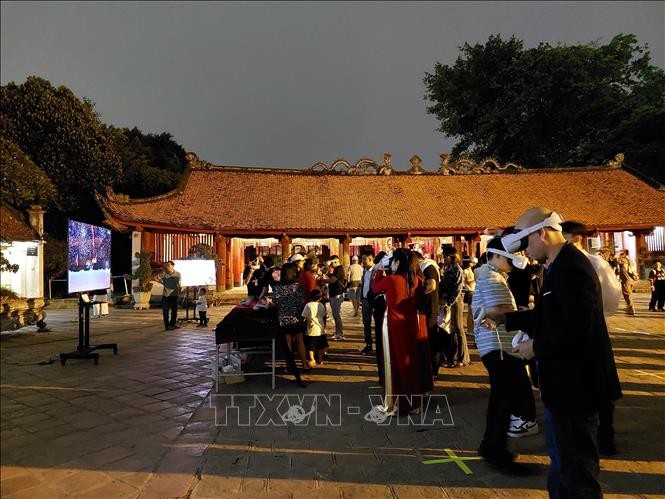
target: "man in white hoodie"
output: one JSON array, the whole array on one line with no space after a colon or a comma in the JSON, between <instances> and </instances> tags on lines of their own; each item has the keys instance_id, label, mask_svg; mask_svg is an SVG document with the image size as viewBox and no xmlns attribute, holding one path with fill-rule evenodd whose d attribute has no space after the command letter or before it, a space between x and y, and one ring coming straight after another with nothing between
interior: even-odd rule
<instances>
[{"instance_id":1,"label":"man in white hoodie","mask_svg":"<svg viewBox=\"0 0 665 499\"><path fill-rule=\"evenodd\" d=\"M593 266L598 276L601 285L604 315L607 317L615 313L622 295L621 290L621 286L614 271L607 261L598 255L593 255L587 252L583 245L583 238L589 232L586 226L580 222L574 221L566 221L561 223L562 231L564 238L585 254Z\"/></svg>"}]
</instances>

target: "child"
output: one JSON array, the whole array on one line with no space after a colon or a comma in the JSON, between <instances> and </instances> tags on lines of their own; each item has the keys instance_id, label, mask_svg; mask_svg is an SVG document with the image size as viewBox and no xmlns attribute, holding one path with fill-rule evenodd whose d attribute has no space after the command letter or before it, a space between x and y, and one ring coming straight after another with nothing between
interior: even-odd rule
<instances>
[{"instance_id":1,"label":"child","mask_svg":"<svg viewBox=\"0 0 665 499\"><path fill-rule=\"evenodd\" d=\"M322 298L322 292L319 288L315 288L310 292L311 301L305 305L302 315L305 319L307 327L305 338L309 357L309 365L312 367L318 363L319 365L323 364L323 355L328 346L325 329L327 314L325 305L321 302ZM314 351L317 355L317 361L314 360Z\"/></svg>"},{"instance_id":2,"label":"child","mask_svg":"<svg viewBox=\"0 0 665 499\"><path fill-rule=\"evenodd\" d=\"M196 304L196 310L199 315L199 323L196 327L203 327L208 324L207 311L208 310L206 293L208 288L202 287L199 290L199 295Z\"/></svg>"}]
</instances>

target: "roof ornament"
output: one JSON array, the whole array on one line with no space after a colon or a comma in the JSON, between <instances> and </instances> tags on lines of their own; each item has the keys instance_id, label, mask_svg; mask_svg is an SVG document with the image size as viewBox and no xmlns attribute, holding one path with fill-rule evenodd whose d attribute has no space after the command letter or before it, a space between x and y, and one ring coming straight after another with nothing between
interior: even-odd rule
<instances>
[{"instance_id":1,"label":"roof ornament","mask_svg":"<svg viewBox=\"0 0 665 499\"><path fill-rule=\"evenodd\" d=\"M438 173L442 175L479 174L506 173L517 172L524 169L521 165L511 162L502 165L494 158L486 158L477 163L472 160L464 158L453 161L450 153L445 153L440 155L441 161Z\"/></svg>"},{"instance_id":2,"label":"roof ornament","mask_svg":"<svg viewBox=\"0 0 665 499\"><path fill-rule=\"evenodd\" d=\"M623 153L619 153L615 155L614 159L607 162L607 166L610 168L620 168L623 166L624 162L624 155Z\"/></svg>"},{"instance_id":3,"label":"roof ornament","mask_svg":"<svg viewBox=\"0 0 665 499\"><path fill-rule=\"evenodd\" d=\"M393 172L391 157L391 154L387 153L383 153L383 164L378 167L377 175L391 175Z\"/></svg>"},{"instance_id":4,"label":"roof ornament","mask_svg":"<svg viewBox=\"0 0 665 499\"><path fill-rule=\"evenodd\" d=\"M416 154L417 155L413 155L410 159L411 167L409 171L407 172L410 174L421 174L425 172L421 165L422 163L422 159Z\"/></svg>"},{"instance_id":5,"label":"roof ornament","mask_svg":"<svg viewBox=\"0 0 665 499\"><path fill-rule=\"evenodd\" d=\"M129 202L130 198L129 199L129 195L119 193L115 193L115 192L111 186L107 186L106 189L106 197L110 200L116 202Z\"/></svg>"},{"instance_id":6,"label":"roof ornament","mask_svg":"<svg viewBox=\"0 0 665 499\"><path fill-rule=\"evenodd\" d=\"M191 169L208 170L212 169L215 166L210 163L199 158L198 155L193 152L187 152L185 157Z\"/></svg>"},{"instance_id":7,"label":"roof ornament","mask_svg":"<svg viewBox=\"0 0 665 499\"><path fill-rule=\"evenodd\" d=\"M380 166L373 160L368 158L361 158L352 165L346 159L339 158L329 165L319 162L312 165L308 170L314 173L350 175L388 175L393 172L390 163L390 155L384 155L384 164Z\"/></svg>"}]
</instances>

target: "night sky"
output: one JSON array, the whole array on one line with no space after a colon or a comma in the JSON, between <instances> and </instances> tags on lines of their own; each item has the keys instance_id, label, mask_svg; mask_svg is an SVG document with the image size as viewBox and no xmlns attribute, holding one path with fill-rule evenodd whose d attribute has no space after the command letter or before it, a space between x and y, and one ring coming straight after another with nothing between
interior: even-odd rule
<instances>
[{"instance_id":1,"label":"night sky","mask_svg":"<svg viewBox=\"0 0 665 499\"><path fill-rule=\"evenodd\" d=\"M653 64L664 67L664 2L440 2L424 3L378 2L219 2L170 3L148 2L75 2L1 2L1 82L23 83L27 75L38 75L94 101L103 121L116 126L138 127L145 132L170 132L184 148L215 164L305 168L320 160L328 164L340 157L353 162L364 156L380 161L384 152L393 154L393 168L407 170L410 155L421 155L425 169L435 170L442 152L449 152L454 141L436 131L437 121L425 111L423 76L437 63L453 64L463 42L484 43L490 34L517 35L530 48L542 41L572 43L607 42L618 33L634 33L640 42L650 44Z\"/></svg>"}]
</instances>

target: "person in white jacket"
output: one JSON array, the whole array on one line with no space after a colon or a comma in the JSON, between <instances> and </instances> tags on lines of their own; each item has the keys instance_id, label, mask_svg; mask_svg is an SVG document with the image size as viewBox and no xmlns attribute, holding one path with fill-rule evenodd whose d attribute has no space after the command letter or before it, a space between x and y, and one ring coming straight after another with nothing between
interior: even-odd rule
<instances>
[{"instance_id":1,"label":"person in white jacket","mask_svg":"<svg viewBox=\"0 0 665 499\"><path fill-rule=\"evenodd\" d=\"M561 225L564 238L585 254L592 264L598 276L601 286L604 314L606 318L616 312L622 295L621 286L614 271L607 261L600 256L588 253L584 248L582 242L585 235L589 233L587 227L580 222L574 221L564 221Z\"/></svg>"}]
</instances>

